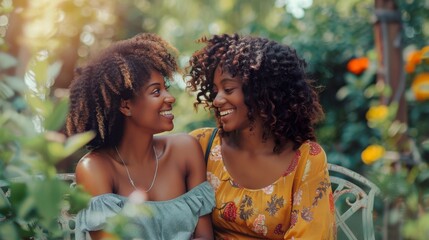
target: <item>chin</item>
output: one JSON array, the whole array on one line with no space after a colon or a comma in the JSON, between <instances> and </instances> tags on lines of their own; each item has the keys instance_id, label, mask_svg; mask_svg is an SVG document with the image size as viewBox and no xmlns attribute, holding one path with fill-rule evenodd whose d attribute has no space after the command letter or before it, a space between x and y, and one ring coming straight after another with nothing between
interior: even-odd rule
<instances>
[{"instance_id":1,"label":"chin","mask_svg":"<svg viewBox=\"0 0 429 240\"><path fill-rule=\"evenodd\" d=\"M171 124L171 126L166 128L165 132L166 131L172 131L174 128L174 124Z\"/></svg>"},{"instance_id":2,"label":"chin","mask_svg":"<svg viewBox=\"0 0 429 240\"><path fill-rule=\"evenodd\" d=\"M232 132L233 131L237 129L235 129L224 125L221 127L223 132Z\"/></svg>"},{"instance_id":3,"label":"chin","mask_svg":"<svg viewBox=\"0 0 429 240\"><path fill-rule=\"evenodd\" d=\"M173 126L159 128L156 132L155 134L158 134L166 132L172 131L174 127L174 125L171 125Z\"/></svg>"}]
</instances>

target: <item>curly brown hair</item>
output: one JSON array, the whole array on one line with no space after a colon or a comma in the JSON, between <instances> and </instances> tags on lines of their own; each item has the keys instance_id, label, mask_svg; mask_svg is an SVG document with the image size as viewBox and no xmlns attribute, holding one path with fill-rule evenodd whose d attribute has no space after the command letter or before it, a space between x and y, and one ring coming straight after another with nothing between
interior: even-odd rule
<instances>
[{"instance_id":1,"label":"curly brown hair","mask_svg":"<svg viewBox=\"0 0 429 240\"><path fill-rule=\"evenodd\" d=\"M69 136L75 134L90 131L94 131L96 134L95 138L87 144L87 149L96 149L105 146L114 146L121 140L124 124L124 117L119 110L121 101L134 98L143 85L149 80L151 71L157 71L165 77L167 82L171 80L174 72L179 70L175 57L177 50L157 35L150 33L142 33L132 38L114 43L89 61L86 65L75 70L75 75L70 88L70 108L66 123L66 132Z\"/></svg>"},{"instance_id":2,"label":"curly brown hair","mask_svg":"<svg viewBox=\"0 0 429 240\"><path fill-rule=\"evenodd\" d=\"M306 62L297 55L296 50L290 47L262 37L245 36L222 34L224 35L214 35L211 39L203 38L198 41L206 45L194 53L189 62L187 78L187 88L191 91L197 93L194 108L201 104L215 112L218 126L222 128L219 118L219 113L213 105L216 95L213 90L214 72L219 65L223 71L227 71L234 77L240 78L243 82L242 90L245 98L245 103L248 108L248 117L251 123L255 121L256 115L262 119L263 133L263 140L273 137L276 144L273 151L279 153L288 140L293 141L295 150L306 140L316 141L314 125L323 118L324 114L318 98L317 88L313 85L313 81L307 79L305 72ZM221 132L224 136L229 133Z\"/></svg>"}]
</instances>

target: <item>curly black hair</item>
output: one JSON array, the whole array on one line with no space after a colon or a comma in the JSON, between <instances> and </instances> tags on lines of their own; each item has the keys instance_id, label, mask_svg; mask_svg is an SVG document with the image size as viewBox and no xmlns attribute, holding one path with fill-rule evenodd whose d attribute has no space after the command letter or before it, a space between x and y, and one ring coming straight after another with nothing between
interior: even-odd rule
<instances>
[{"instance_id":1,"label":"curly black hair","mask_svg":"<svg viewBox=\"0 0 429 240\"><path fill-rule=\"evenodd\" d=\"M121 140L123 131L124 117L119 110L121 101L134 98L143 85L149 80L151 71L157 71L162 74L167 81L172 78L173 73L179 70L175 57L178 51L163 39L153 33L142 33L129 39L116 42L111 45L89 61L85 66L77 68L70 89L70 108L66 123L66 132L69 136L75 134L90 131L97 133L94 139L88 143L86 147L91 150L106 146L114 146Z\"/></svg>"},{"instance_id":2,"label":"curly black hair","mask_svg":"<svg viewBox=\"0 0 429 240\"><path fill-rule=\"evenodd\" d=\"M214 72L218 66L232 75L239 78L243 81L243 91L245 99L245 103L248 108L248 117L251 123L255 121L255 117L259 116L262 120L263 132L263 141L273 136L276 145L272 151L279 152L283 148L288 140L293 141L295 150L306 140L316 141L314 125L323 118L324 114L318 98L317 88L313 85L313 81L307 79L305 71L306 62L296 54L296 50L291 47L262 37L244 36L225 34L221 35L215 35L210 39L202 38L198 41L206 44L203 48L195 52L189 61L187 80L187 89L197 93L194 108L201 104L215 112L218 126L222 128L219 118L219 113L213 105L216 95L213 90ZM221 132L225 135L229 133Z\"/></svg>"}]
</instances>

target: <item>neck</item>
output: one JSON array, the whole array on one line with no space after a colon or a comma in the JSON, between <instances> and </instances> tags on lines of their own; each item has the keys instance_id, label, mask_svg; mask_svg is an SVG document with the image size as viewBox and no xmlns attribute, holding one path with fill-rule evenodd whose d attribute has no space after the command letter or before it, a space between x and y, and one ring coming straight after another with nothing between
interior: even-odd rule
<instances>
[{"instance_id":1,"label":"neck","mask_svg":"<svg viewBox=\"0 0 429 240\"><path fill-rule=\"evenodd\" d=\"M136 130L133 134L129 134L125 131L123 136L121 140L116 147L120 153L126 164L128 165L132 164L136 162L141 162L152 161L155 159L154 150L155 143L152 134L144 133L137 131Z\"/></svg>"},{"instance_id":2,"label":"neck","mask_svg":"<svg viewBox=\"0 0 429 240\"><path fill-rule=\"evenodd\" d=\"M273 150L275 146L275 142L273 138L269 137L265 142L262 137L262 128L253 128L252 130L248 129L240 130L231 132L226 140L228 144L241 150L254 154L272 154Z\"/></svg>"}]
</instances>

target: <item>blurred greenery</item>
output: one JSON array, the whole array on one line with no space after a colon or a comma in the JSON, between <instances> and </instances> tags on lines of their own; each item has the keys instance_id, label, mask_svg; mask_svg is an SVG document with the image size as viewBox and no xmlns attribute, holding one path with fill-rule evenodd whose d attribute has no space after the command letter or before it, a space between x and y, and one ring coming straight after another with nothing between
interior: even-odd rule
<instances>
[{"instance_id":1,"label":"blurred greenery","mask_svg":"<svg viewBox=\"0 0 429 240\"><path fill-rule=\"evenodd\" d=\"M68 208L75 213L86 206L89 196L80 188L70 188L69 184L57 178L55 164L79 149L94 136L90 133L80 134L67 139L61 133L55 132L62 126L68 107L68 103L64 98L56 102L45 97L49 88L39 86L37 94L28 90L22 79L16 79L5 74L3 71L17 64L10 55L2 54L0 60L3 64L0 70L1 76L0 95L0 121L2 127L0 131L0 182L0 239L19 239L25 237L34 237L38 239L43 239L49 236L53 238L63 236L57 219L62 209ZM56 73L49 71L49 65L35 61L29 68L28 72L39 72L36 79L40 83L47 81L38 77Z\"/></svg>"},{"instance_id":2,"label":"blurred greenery","mask_svg":"<svg viewBox=\"0 0 429 240\"><path fill-rule=\"evenodd\" d=\"M73 77L74 67L115 40L127 38L141 32L155 32L170 42L180 51L179 60L181 66L185 68L190 55L201 46L196 41L200 37L233 32L263 36L291 45L307 60L309 76L321 85L320 97L326 113L326 119L317 126L317 138L326 150L329 162L341 165L367 175L371 167L362 164L361 153L369 145L375 141L383 140L383 134L375 128L369 127L365 114L378 98L375 79L376 66L371 66L361 75L350 74L347 69L347 62L356 57L368 56L373 62L378 58L374 41L374 0L355 0L341 1L333 0L303 1L281 0L217 0L118 0L114 1L92 0L37 0L0 0L0 74L0 105L1 109L0 124L0 169L9 169L0 173L1 180L28 174L46 174L51 179L57 171L73 171L76 163L85 150L74 151L91 136L66 139L58 132L63 126L67 103L67 89ZM402 47L404 63L409 52L429 44L429 0L394 0L401 15L401 36L394 41ZM193 108L193 97L184 91L185 84L179 75L171 89L177 100L174 107L175 121L175 132L187 132L202 126L215 126L211 114L201 109L196 113ZM428 115L428 101L408 101L408 123L406 135L413 139L419 151L420 160L426 164L429 160L428 135L429 128L426 122ZM425 223L406 225L405 231L409 239L420 239L411 235ZM387 181L385 188L400 192L402 184ZM2 224L2 229L13 228L13 224ZM407 170L403 173L407 177L411 172ZM421 174L427 174L427 169L422 169ZM20 210L24 215L30 211Z\"/></svg>"}]
</instances>

